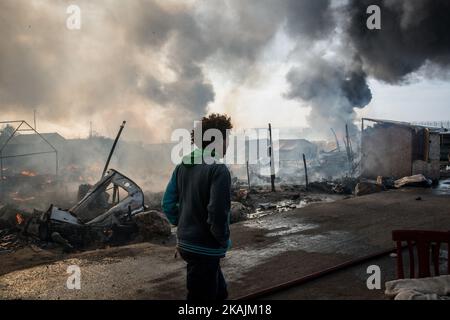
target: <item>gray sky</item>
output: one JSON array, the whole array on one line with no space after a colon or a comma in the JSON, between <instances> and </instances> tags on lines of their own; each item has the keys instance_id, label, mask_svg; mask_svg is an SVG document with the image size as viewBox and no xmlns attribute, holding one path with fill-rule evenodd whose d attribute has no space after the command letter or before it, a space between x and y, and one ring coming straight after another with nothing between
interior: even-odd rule
<instances>
[{"instance_id":1,"label":"gray sky","mask_svg":"<svg viewBox=\"0 0 450 320\"><path fill-rule=\"evenodd\" d=\"M215 1L139 0L132 1L112 0L87 1L3 0L0 4L0 120L24 119L32 122L33 110L37 110L39 131L57 131L67 137L86 137L91 120L95 130L104 135L114 136L122 120L128 121L124 139L152 142L169 141L172 129L189 126L208 112L225 112L231 116L236 128L265 127L269 121L276 127L312 127L317 138L327 138L330 126L341 128L363 116L407 121L450 120L448 70L450 51L446 14L436 17L437 13L450 12L450 6L446 0L376 0L383 8L383 31L370 33L365 26L366 6L375 1L287 0L220 0ZM82 16L82 30L71 31L66 28L67 7L70 3L80 5Z\"/></svg>"},{"instance_id":2,"label":"gray sky","mask_svg":"<svg viewBox=\"0 0 450 320\"><path fill-rule=\"evenodd\" d=\"M371 82L371 87L374 94L371 104L360 112L360 116L386 119L401 120L410 122L413 121L450 121L450 83L443 81L422 80L413 84L405 85L390 85L384 84L374 81Z\"/></svg>"}]
</instances>

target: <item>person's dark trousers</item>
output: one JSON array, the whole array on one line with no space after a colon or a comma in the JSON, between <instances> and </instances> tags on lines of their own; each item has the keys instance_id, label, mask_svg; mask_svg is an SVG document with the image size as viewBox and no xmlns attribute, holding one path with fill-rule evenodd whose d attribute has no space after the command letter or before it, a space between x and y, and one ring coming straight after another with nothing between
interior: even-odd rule
<instances>
[{"instance_id":1,"label":"person's dark trousers","mask_svg":"<svg viewBox=\"0 0 450 320\"><path fill-rule=\"evenodd\" d=\"M187 263L187 288L188 292L187 299L189 301L224 301L228 296L227 286L222 272L220 266L220 257L212 257L204 255L196 254L181 250L179 250L181 256Z\"/></svg>"}]
</instances>

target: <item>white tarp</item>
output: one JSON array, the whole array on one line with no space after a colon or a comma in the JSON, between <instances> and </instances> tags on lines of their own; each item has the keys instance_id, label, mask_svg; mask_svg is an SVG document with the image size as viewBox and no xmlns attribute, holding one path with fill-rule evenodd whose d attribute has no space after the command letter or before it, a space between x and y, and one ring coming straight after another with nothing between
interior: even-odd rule
<instances>
[{"instance_id":1,"label":"white tarp","mask_svg":"<svg viewBox=\"0 0 450 320\"><path fill-rule=\"evenodd\" d=\"M387 296L396 300L450 300L450 275L442 275L444 276L416 279L403 279L386 282L386 288L385 293Z\"/></svg>"},{"instance_id":2,"label":"white tarp","mask_svg":"<svg viewBox=\"0 0 450 320\"><path fill-rule=\"evenodd\" d=\"M400 188L404 186L411 185L422 185L420 184L427 185L431 185L431 181L421 174L417 174L419 175L415 175L401 178L401 179L396 180L394 184L396 188Z\"/></svg>"}]
</instances>

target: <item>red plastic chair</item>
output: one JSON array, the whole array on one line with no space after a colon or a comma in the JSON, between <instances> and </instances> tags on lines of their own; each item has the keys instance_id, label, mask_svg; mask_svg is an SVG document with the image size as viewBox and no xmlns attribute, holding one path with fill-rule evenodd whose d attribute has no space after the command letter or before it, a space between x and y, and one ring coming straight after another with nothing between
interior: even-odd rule
<instances>
[{"instance_id":1,"label":"red plastic chair","mask_svg":"<svg viewBox=\"0 0 450 320\"><path fill-rule=\"evenodd\" d=\"M410 278L416 278L414 246L417 248L418 266L418 278L431 277L430 266L432 260L434 268L434 276L440 276L439 263L439 259L441 244L446 243L450 246L450 232L409 230L394 230L392 234L393 241L395 241L397 245L397 275L398 279L404 279L403 260L402 252L403 250L403 242L406 242L409 254ZM447 261L447 273L450 274L450 248L447 247L448 252Z\"/></svg>"}]
</instances>

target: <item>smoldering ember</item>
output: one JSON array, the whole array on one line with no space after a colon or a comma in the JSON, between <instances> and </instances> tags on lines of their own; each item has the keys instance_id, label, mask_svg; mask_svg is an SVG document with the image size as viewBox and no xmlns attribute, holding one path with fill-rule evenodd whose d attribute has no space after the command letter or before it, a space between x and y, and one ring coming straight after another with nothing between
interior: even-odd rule
<instances>
[{"instance_id":1,"label":"smoldering ember","mask_svg":"<svg viewBox=\"0 0 450 320\"><path fill-rule=\"evenodd\" d=\"M6 0L0 3L0 103L0 299L186 299L190 300L261 299L275 300L332 299L448 299L450 283L450 115L447 103L450 98L450 39L448 35L450 4L445 0L402 1L369 0L189 1L73 1L68 11L65 2ZM214 317L215 308L183 304L179 312ZM240 309L247 314L270 315L270 306L260 304ZM208 138L208 129L223 135L224 147L212 148L217 139ZM367 19L380 28L368 28Z\"/></svg>"}]
</instances>

